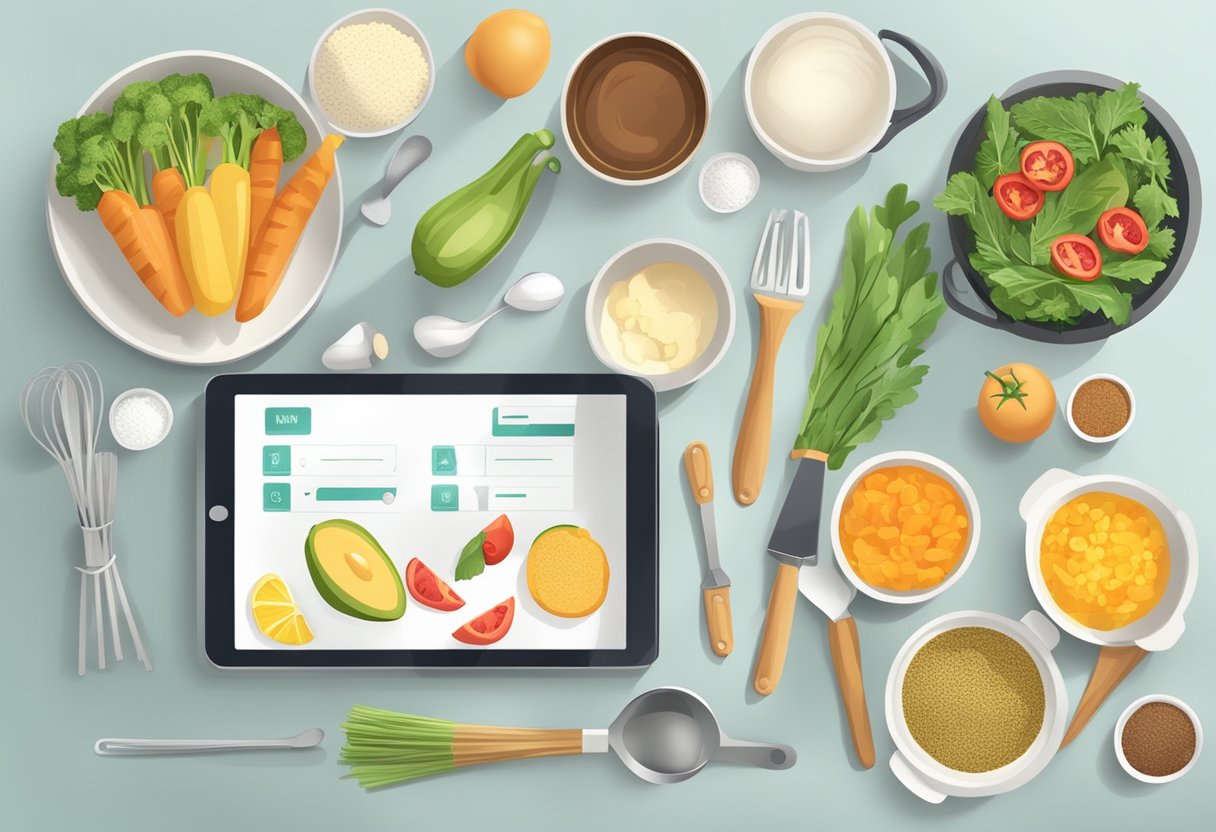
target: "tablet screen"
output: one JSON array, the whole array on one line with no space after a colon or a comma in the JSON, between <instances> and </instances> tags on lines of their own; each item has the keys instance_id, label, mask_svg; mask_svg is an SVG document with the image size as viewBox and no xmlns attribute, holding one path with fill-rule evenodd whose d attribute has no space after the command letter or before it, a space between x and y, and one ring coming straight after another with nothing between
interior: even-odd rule
<instances>
[{"instance_id":1,"label":"tablet screen","mask_svg":"<svg viewBox=\"0 0 1216 832\"><path fill-rule=\"evenodd\" d=\"M626 397L622 395L238 395L234 399L234 538L235 647L240 650L624 649L626 642ZM291 599L299 608L306 630L291 615Z\"/></svg>"}]
</instances>

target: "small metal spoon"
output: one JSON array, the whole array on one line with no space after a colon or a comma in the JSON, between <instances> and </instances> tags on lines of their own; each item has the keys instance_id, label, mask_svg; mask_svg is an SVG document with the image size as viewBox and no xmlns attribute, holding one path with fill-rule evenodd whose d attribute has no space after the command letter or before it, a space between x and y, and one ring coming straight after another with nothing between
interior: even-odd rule
<instances>
[{"instance_id":1,"label":"small metal spoon","mask_svg":"<svg viewBox=\"0 0 1216 832\"><path fill-rule=\"evenodd\" d=\"M390 161L382 184L380 197L369 197L361 206L361 212L366 219L380 226L387 225L391 214L390 194L409 173L429 157L432 151L432 144L427 137L420 135L407 137L398 148Z\"/></svg>"},{"instance_id":2,"label":"small metal spoon","mask_svg":"<svg viewBox=\"0 0 1216 832\"><path fill-rule=\"evenodd\" d=\"M446 358L460 354L468 348L477 332L487 321L508 307L527 312L539 312L551 309L558 305L564 296L564 286L556 276L542 272L533 272L523 276L508 289L500 305L472 321L459 321L443 315L429 315L419 319L415 324L413 332L416 340L421 347L432 356Z\"/></svg>"},{"instance_id":3,"label":"small metal spoon","mask_svg":"<svg viewBox=\"0 0 1216 832\"><path fill-rule=\"evenodd\" d=\"M311 728L291 737L276 739L210 740L102 738L95 743L95 754L106 756L147 755L263 749L302 749L318 746L324 737L324 731L319 728Z\"/></svg>"}]
</instances>

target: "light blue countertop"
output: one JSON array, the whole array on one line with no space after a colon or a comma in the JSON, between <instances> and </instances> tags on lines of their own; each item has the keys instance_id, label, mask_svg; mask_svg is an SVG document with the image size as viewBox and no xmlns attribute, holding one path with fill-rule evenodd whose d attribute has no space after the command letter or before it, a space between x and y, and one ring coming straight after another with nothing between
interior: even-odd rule
<instances>
[{"instance_id":1,"label":"light blue countertop","mask_svg":"<svg viewBox=\"0 0 1216 832\"><path fill-rule=\"evenodd\" d=\"M951 80L945 103L880 153L837 174L789 172L759 146L742 113L742 77L750 47L776 19L815 7L792 0L579 3L532 0L553 32L553 60L537 89L502 104L469 79L461 55L464 39L496 3L425 0L397 5L426 31L439 66L433 99L411 129L433 139L437 152L397 193L390 227L374 230L356 218L361 195L377 181L398 137L350 142L340 153L348 216L346 247L316 312L278 345L226 369L246 372L317 371L321 350L357 320L370 319L394 347L383 372L600 372L583 333L585 288L606 258L633 240L654 236L681 237L711 252L735 282L740 314L735 340L723 362L693 388L661 396L661 639L659 660L645 672L219 672L203 660L198 643L194 544L195 456L199 396L212 370L162 364L112 339L77 304L58 273L45 233L44 191L54 129L111 73L152 53L193 47L233 53L262 64L300 88L314 39L354 2L64 2L22 4L6 12L3 220L5 361L0 476L8 535L0 620L5 659L0 794L7 829L267 829L512 828L546 830L745 828L760 822L803 829L1189 829L1216 811L1216 753L1209 750L1190 775L1169 787L1143 787L1119 770L1111 745L1119 711L1140 694L1165 691L1188 701L1216 730L1216 579L1203 576L1177 647L1147 660L1128 678L1080 737L1031 784L1001 797L928 806L905 791L885 765L893 747L883 719L883 690L891 658L912 630L945 612L976 608L1018 617L1035 605L1026 577L1017 499L1047 467L1131 475L1163 490L1192 515L1203 546L1213 538L1210 420L1216 401L1210 370L1216 266L1206 229L1184 280L1152 316L1106 343L1067 347L1031 343L946 314L925 354L931 369L919 397L852 458L909 448L943 457L969 478L982 504L983 536L975 564L956 587L920 607L890 608L860 597L854 604L880 764L864 772L853 763L819 612L800 602L784 678L776 695L759 702L749 685L773 565L762 549L792 470L784 451L801 415L816 330L838 278L845 219L856 204L873 205L894 182L906 182L931 223L935 268L949 258L944 218L931 208L960 124L991 94L1042 70L1084 68L1137 81L1179 121L1205 171L1216 153L1211 124L1213 5L1189 2L831 3L871 27L903 31L935 51ZM572 60L594 40L628 29L657 32L682 42L701 62L713 87L714 111L700 160L725 149L745 152L761 167L760 197L737 216L714 216L698 202L694 167L657 186L626 190L595 180L557 147L564 171L546 179L519 236L485 273L455 291L440 290L413 276L408 250L413 224L431 203L482 172L523 132L557 125L561 85ZM801 757L788 773L715 766L683 785L659 788L637 781L613 759L547 760L464 772L373 795L339 778L340 721L355 702L467 721L526 726L601 727L638 691L669 683L700 691L733 736L790 742ZM124 573L157 668L148 675L131 662L78 679L75 670L78 533L62 477L24 434L11 402L37 368L78 358L95 363L110 393L141 385L163 391L178 414L170 440L152 452L122 455L116 536ZM770 475L757 505L739 509L724 488L754 349L757 312L743 289L763 219L772 205L802 208L813 223L813 289L780 354ZM1002 446L981 429L973 408L983 370L1014 359L1036 364L1054 379L1061 396L1090 371L1114 371L1133 385L1140 409L1132 431L1108 450L1082 446L1060 418L1047 435L1027 446ZM708 653L701 615L699 536L682 474L681 451L693 438L707 441L715 458L723 562L732 578L737 650L722 662ZM515 275L549 270L566 280L570 298L545 317L501 316L466 355L444 364L422 355L409 336L413 319L428 312L479 314ZM283 736L317 724L330 734L321 750L278 755L115 760L93 756L98 736ZM1081 693L1097 651L1066 636L1056 652L1073 704ZM829 494L841 484L843 471L829 475Z\"/></svg>"}]
</instances>

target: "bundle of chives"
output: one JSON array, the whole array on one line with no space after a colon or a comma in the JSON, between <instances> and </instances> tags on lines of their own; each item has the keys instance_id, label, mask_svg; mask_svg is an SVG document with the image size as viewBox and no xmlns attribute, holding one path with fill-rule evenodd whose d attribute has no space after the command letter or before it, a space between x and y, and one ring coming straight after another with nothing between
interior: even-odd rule
<instances>
[{"instance_id":1,"label":"bundle of chives","mask_svg":"<svg viewBox=\"0 0 1216 832\"><path fill-rule=\"evenodd\" d=\"M355 778L364 789L377 788L450 771L455 767L453 751L454 722L355 705L342 727L346 732L347 740L342 749L340 762L352 766L349 776Z\"/></svg>"}]
</instances>

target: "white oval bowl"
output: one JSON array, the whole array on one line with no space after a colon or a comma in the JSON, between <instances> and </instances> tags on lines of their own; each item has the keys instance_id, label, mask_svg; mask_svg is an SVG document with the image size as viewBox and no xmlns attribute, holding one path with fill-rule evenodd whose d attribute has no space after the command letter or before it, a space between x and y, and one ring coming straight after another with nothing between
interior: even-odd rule
<instances>
[{"instance_id":1,"label":"white oval bowl","mask_svg":"<svg viewBox=\"0 0 1216 832\"><path fill-rule=\"evenodd\" d=\"M731 214L741 210L753 201L758 192L760 185L759 171L754 161L745 155L737 152L725 152L714 155L704 163L698 177L698 191L704 205L710 210L720 214ZM736 208L723 209L712 205L706 195L706 179L709 169L717 163L724 160L736 160L745 164L751 171L753 178L753 184L745 201Z\"/></svg>"},{"instance_id":2,"label":"white oval bowl","mask_svg":"<svg viewBox=\"0 0 1216 832\"><path fill-rule=\"evenodd\" d=\"M980 537L981 520L978 500L973 490L961 473L940 459L927 454L911 451L895 451L874 456L857 465L848 476L838 493L832 512L831 539L837 562L846 579L862 593L877 600L895 604L911 604L924 602L940 594L958 582L969 567L977 550ZM901 592L873 586L859 576L847 560L839 534L840 519L846 501L863 478L877 469L899 465L917 466L937 475L951 484L966 506L968 513L968 544L963 556L952 571L937 586Z\"/></svg>"},{"instance_id":3,"label":"white oval bowl","mask_svg":"<svg viewBox=\"0 0 1216 832\"><path fill-rule=\"evenodd\" d=\"M111 434L117 444L126 449L136 451L146 450L158 446L168 435L172 428L174 416L172 407L167 399L159 392L148 388L133 388L120 393L112 402L108 414L108 422ZM147 396L157 401L164 409L166 416L165 426L160 436L152 444L142 445L134 445L124 442L114 427L115 412L120 402L137 395Z\"/></svg>"},{"instance_id":4,"label":"white oval bowl","mask_svg":"<svg viewBox=\"0 0 1216 832\"><path fill-rule=\"evenodd\" d=\"M1102 373L1096 373L1086 377L1075 385L1067 401L1065 413L1068 425L1075 435L1085 441L1097 444L1103 444L1113 442L1125 434L1131 426L1136 414L1136 402L1130 385L1119 377L1112 374ZM1129 413L1127 422L1122 428L1113 434L1103 437L1093 436L1086 433L1076 424L1073 415L1073 405L1079 389L1086 383L1095 380L1107 380L1119 385L1127 394L1129 405Z\"/></svg>"},{"instance_id":5,"label":"white oval bowl","mask_svg":"<svg viewBox=\"0 0 1216 832\"><path fill-rule=\"evenodd\" d=\"M660 393L685 386L701 378L721 361L734 334L736 315L733 287L716 261L700 248L679 240L666 238L654 238L633 243L612 256L599 271L590 286L585 307L585 322L588 340L597 358L611 370L645 379ZM675 262L692 268L707 281L717 301L718 312L716 328L706 348L694 361L677 371L663 374L646 374L614 360L603 343L600 332L601 315L607 294L613 285L632 276L647 267L660 262Z\"/></svg>"},{"instance_id":6,"label":"white oval bowl","mask_svg":"<svg viewBox=\"0 0 1216 832\"><path fill-rule=\"evenodd\" d=\"M312 50L307 69L307 78L310 98L319 112L334 131L351 138L373 138L388 135L401 130L415 120L428 103L434 88L436 69L434 58L428 41L420 29L411 19L400 13L388 8L370 8L351 13L334 22L322 34ZM418 106L402 120L386 128L375 131L358 131L347 128L333 119L318 100L314 78L315 67L320 49L326 40L334 31L343 26L373 22L387 23L415 40L421 48L428 67L428 78L427 87Z\"/></svg>"},{"instance_id":7,"label":"white oval bowl","mask_svg":"<svg viewBox=\"0 0 1216 832\"><path fill-rule=\"evenodd\" d=\"M1118 719L1114 733L1114 746L1116 756L1122 768L1135 779L1151 784L1164 784L1179 779L1193 768L1201 752L1203 736L1201 724L1197 715L1191 707L1178 698L1164 694L1152 694L1141 697L1133 702L1126 708ZM1183 767L1172 774L1161 776L1148 775L1138 770L1127 760L1122 747L1122 736L1128 720L1141 706L1154 702L1163 702L1177 707L1189 717L1194 728L1196 737L1195 750L1189 762Z\"/></svg>"}]
</instances>

